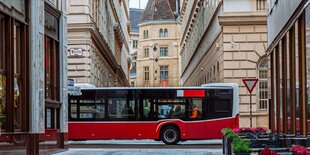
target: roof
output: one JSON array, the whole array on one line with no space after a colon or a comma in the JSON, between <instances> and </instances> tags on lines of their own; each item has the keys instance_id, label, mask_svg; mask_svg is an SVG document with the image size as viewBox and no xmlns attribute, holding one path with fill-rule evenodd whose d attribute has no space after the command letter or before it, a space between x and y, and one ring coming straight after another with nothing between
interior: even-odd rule
<instances>
[{"instance_id":1,"label":"roof","mask_svg":"<svg viewBox=\"0 0 310 155\"><path fill-rule=\"evenodd\" d=\"M138 23L139 25L140 20L144 10L142 9L130 8L129 13L130 11L130 31L133 32L139 32Z\"/></svg>"},{"instance_id":2,"label":"roof","mask_svg":"<svg viewBox=\"0 0 310 155\"><path fill-rule=\"evenodd\" d=\"M148 2L141 18L141 22L157 20L176 20L177 16L174 12L176 9L176 1L174 0L148 0Z\"/></svg>"}]
</instances>

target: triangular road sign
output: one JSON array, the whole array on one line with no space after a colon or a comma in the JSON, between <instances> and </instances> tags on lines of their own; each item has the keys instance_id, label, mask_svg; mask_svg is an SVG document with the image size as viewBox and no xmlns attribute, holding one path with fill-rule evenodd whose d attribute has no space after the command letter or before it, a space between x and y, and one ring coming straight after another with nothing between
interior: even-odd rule
<instances>
[{"instance_id":1,"label":"triangular road sign","mask_svg":"<svg viewBox=\"0 0 310 155\"><path fill-rule=\"evenodd\" d=\"M250 94L251 94L255 87L258 81L258 79L244 79L242 80Z\"/></svg>"}]
</instances>

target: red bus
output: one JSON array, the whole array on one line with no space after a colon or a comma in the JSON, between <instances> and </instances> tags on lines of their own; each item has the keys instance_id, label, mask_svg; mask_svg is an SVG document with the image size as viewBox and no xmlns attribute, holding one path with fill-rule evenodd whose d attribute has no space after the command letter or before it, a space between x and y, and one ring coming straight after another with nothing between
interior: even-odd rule
<instances>
[{"instance_id":1,"label":"red bus","mask_svg":"<svg viewBox=\"0 0 310 155\"><path fill-rule=\"evenodd\" d=\"M167 144L175 144L181 141L189 140L210 139L221 138L221 129L228 127L234 128L239 126L239 96L237 84L207 84L200 87L182 87L174 88L170 87L160 88L91 88L81 89L83 95L79 96L69 96L69 112L68 135L70 140L92 140L115 139L150 139L161 140Z\"/></svg>"}]
</instances>

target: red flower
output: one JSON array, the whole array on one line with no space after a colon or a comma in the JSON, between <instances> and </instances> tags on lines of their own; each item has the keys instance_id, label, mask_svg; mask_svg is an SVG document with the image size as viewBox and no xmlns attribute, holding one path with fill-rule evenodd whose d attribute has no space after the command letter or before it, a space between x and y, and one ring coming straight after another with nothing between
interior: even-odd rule
<instances>
[{"instance_id":1,"label":"red flower","mask_svg":"<svg viewBox=\"0 0 310 155\"><path fill-rule=\"evenodd\" d=\"M261 155L278 155L277 152L269 150L271 149L267 147L266 147L258 154Z\"/></svg>"},{"instance_id":2,"label":"red flower","mask_svg":"<svg viewBox=\"0 0 310 155\"><path fill-rule=\"evenodd\" d=\"M294 153L292 154L299 155L310 155L310 152L303 146L293 145L291 149L289 150L292 152Z\"/></svg>"},{"instance_id":3,"label":"red flower","mask_svg":"<svg viewBox=\"0 0 310 155\"><path fill-rule=\"evenodd\" d=\"M240 128L234 128L232 131L235 133L239 133L241 131Z\"/></svg>"}]
</instances>

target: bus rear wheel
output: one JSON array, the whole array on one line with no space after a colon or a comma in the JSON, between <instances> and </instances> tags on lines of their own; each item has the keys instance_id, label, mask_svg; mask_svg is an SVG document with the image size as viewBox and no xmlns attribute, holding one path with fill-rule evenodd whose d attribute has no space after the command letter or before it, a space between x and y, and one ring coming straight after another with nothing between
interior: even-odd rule
<instances>
[{"instance_id":1,"label":"bus rear wheel","mask_svg":"<svg viewBox=\"0 0 310 155\"><path fill-rule=\"evenodd\" d=\"M163 128L161 132L161 139L164 143L168 145L172 145L177 144L180 140L180 133L178 129L176 127L172 126L168 126L164 128Z\"/></svg>"}]
</instances>

